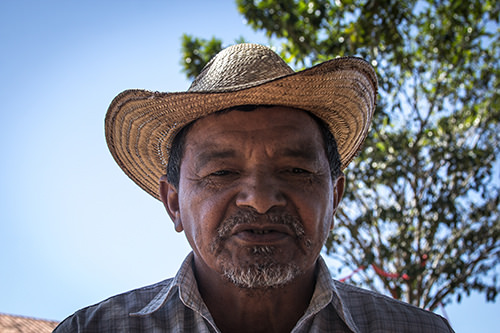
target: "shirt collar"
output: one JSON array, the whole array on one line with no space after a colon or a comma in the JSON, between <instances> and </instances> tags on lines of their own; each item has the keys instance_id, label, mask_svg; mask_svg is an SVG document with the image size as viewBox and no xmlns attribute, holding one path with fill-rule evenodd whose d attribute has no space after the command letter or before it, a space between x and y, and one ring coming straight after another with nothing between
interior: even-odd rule
<instances>
[{"instance_id":1,"label":"shirt collar","mask_svg":"<svg viewBox=\"0 0 500 333\"><path fill-rule=\"evenodd\" d=\"M133 316L145 316L153 313L157 311L173 297L178 297L185 305L193 310L198 312L205 316L209 316L209 312L204 303L199 293L198 288L192 267L193 259L193 253L191 252L185 259L176 275L171 282L167 285L143 308L140 311L129 314Z\"/></svg>"},{"instance_id":2,"label":"shirt collar","mask_svg":"<svg viewBox=\"0 0 500 333\"><path fill-rule=\"evenodd\" d=\"M171 283L165 286L144 308L135 313L131 313L132 316L145 316L153 313L157 311L170 299L174 297L178 294L180 299L186 306L199 313L204 317L212 321L212 318L199 292L197 284L192 267L194 254L191 252L186 258ZM331 304L339 316L353 332L357 332L358 330L352 318L350 311L341 297L330 274L328 267L322 257L320 256L318 260L318 271L315 289L309 305L304 315L296 325L300 325L301 321L307 320Z\"/></svg>"},{"instance_id":3,"label":"shirt collar","mask_svg":"<svg viewBox=\"0 0 500 333\"><path fill-rule=\"evenodd\" d=\"M353 332L357 332L359 331L356 326L349 310L345 303L342 299L332 278L329 270L323 258L320 256L318 259L318 265L316 285L311 301L303 317L299 321L298 326L301 320L306 320L315 315L332 303L332 305L338 315Z\"/></svg>"}]
</instances>

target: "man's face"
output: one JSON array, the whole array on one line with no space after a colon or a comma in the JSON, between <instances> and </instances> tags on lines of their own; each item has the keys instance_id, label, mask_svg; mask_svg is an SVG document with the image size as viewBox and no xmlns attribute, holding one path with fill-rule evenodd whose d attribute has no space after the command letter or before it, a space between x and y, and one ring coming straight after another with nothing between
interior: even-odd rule
<instances>
[{"instance_id":1,"label":"man's face","mask_svg":"<svg viewBox=\"0 0 500 333\"><path fill-rule=\"evenodd\" d=\"M280 107L269 108L261 107L251 112L231 111L227 113L212 115L197 121L187 133L181 166L178 190L163 181L161 186L167 186L169 190L161 189L163 200L178 231L184 231L194 253L197 273L222 275L237 285L246 288L264 288L284 285L303 273L312 271L327 236L333 225L333 216L343 190L343 178L332 180L323 140L317 124L308 114L302 111Z\"/></svg>"}]
</instances>

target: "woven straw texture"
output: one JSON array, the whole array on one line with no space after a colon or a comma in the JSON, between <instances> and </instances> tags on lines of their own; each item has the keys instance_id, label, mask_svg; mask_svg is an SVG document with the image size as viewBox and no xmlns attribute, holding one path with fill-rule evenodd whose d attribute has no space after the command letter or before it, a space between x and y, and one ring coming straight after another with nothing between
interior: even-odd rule
<instances>
[{"instance_id":1,"label":"woven straw texture","mask_svg":"<svg viewBox=\"0 0 500 333\"><path fill-rule=\"evenodd\" d=\"M171 143L180 129L192 121L224 109L241 105L277 105L302 109L314 114L327 124L336 139L343 169L350 163L360 149L369 129L376 102L377 80L373 68L364 60L352 57L338 58L296 73L277 55L267 47L253 44L239 44L222 51L208 63L187 92L173 93L162 93L143 90L127 90L118 95L112 102L108 110L105 121L106 137L109 149L117 163L132 180L155 198L159 199L158 189L160 176L166 173Z\"/></svg>"}]
</instances>

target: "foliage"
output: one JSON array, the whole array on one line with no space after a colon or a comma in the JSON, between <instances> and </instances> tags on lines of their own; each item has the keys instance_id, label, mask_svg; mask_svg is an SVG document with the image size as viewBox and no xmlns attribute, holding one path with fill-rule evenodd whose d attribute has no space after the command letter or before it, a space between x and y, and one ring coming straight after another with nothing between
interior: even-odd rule
<instances>
[{"instance_id":1,"label":"foliage","mask_svg":"<svg viewBox=\"0 0 500 333\"><path fill-rule=\"evenodd\" d=\"M222 49L222 42L214 37L212 37L209 41L187 35L183 35L182 40L182 60L183 70L189 78L193 78L198 75L209 60Z\"/></svg>"},{"instance_id":2,"label":"foliage","mask_svg":"<svg viewBox=\"0 0 500 333\"><path fill-rule=\"evenodd\" d=\"M395 297L431 310L452 300L454 294L459 303L462 296L474 290L484 293L488 301L494 301L500 289L497 279L500 256L500 162L500 122L499 71L500 48L499 25L500 3L487 0L455 1L329 0L237 0L239 10L254 29L264 31L283 58L298 69L339 56L357 55L371 62L379 74L379 105L364 150L346 172L347 186L342 210L337 215L337 226L327 243L327 253L340 262L343 268L359 269L352 281L380 291L388 291ZM186 64L186 73L192 78L222 44L215 39L208 41L186 36L183 45L185 57L200 56L201 61L194 66Z\"/></svg>"}]
</instances>

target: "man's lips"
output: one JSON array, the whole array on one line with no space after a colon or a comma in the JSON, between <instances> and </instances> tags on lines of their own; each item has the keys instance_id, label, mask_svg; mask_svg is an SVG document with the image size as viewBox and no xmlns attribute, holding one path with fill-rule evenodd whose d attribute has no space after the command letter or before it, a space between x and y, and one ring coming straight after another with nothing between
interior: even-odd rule
<instances>
[{"instance_id":1,"label":"man's lips","mask_svg":"<svg viewBox=\"0 0 500 333\"><path fill-rule=\"evenodd\" d=\"M274 224L270 225L242 224L244 225L237 225L232 231L232 236L236 237L240 241L251 243L257 245L271 245L278 242L290 237L295 237L292 231L287 225L278 225Z\"/></svg>"}]
</instances>

